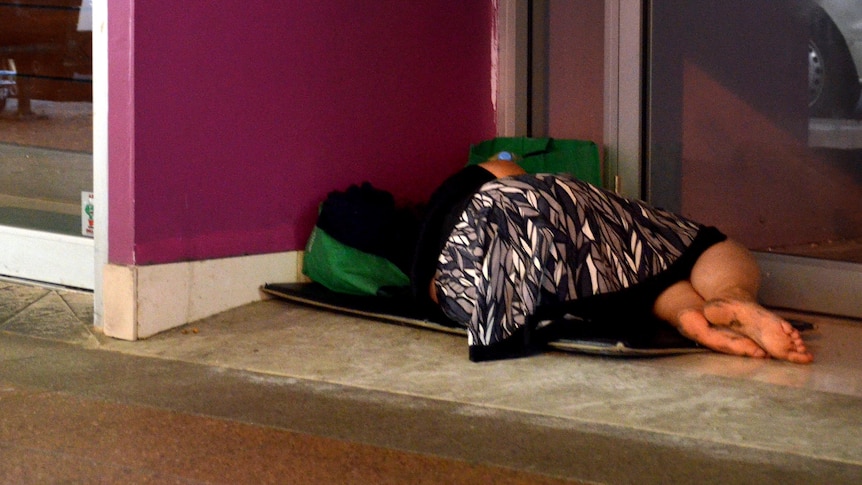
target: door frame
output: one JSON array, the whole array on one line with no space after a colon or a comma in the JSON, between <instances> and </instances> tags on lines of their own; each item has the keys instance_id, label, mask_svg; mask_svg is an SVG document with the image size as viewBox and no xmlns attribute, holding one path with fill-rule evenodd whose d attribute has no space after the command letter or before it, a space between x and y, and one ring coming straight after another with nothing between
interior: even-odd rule
<instances>
[{"instance_id":1,"label":"door frame","mask_svg":"<svg viewBox=\"0 0 862 485\"><path fill-rule=\"evenodd\" d=\"M94 291L94 303L97 326L101 321L101 306L102 269L107 262L107 225L108 123L108 42L107 21L108 9L107 0L92 0L93 101L93 186L95 205L94 238L79 237L4 226L0 226L0 247L5 248L0 254L0 274L18 278L90 290Z\"/></svg>"},{"instance_id":2,"label":"door frame","mask_svg":"<svg viewBox=\"0 0 862 485\"><path fill-rule=\"evenodd\" d=\"M94 221L94 253L93 257L94 279L94 325L102 328L104 323L103 284L103 272L108 263L108 222L109 126L108 118L109 110L109 74L108 65L109 53L108 18L108 0L92 0L93 6L93 125L93 188L95 204Z\"/></svg>"},{"instance_id":3,"label":"door frame","mask_svg":"<svg viewBox=\"0 0 862 485\"><path fill-rule=\"evenodd\" d=\"M604 50L605 59L604 104L605 179L609 187L619 194L627 197L644 198L642 179L642 171L644 154L643 145L643 112L644 100L642 94L643 65L644 7L642 0L605 0L605 27Z\"/></svg>"},{"instance_id":4,"label":"door frame","mask_svg":"<svg viewBox=\"0 0 862 485\"><path fill-rule=\"evenodd\" d=\"M0 257L0 272L3 276L90 290L94 287L95 274L94 263L94 241L88 237L67 235L6 226L0 226L0 247L4 248Z\"/></svg>"}]
</instances>

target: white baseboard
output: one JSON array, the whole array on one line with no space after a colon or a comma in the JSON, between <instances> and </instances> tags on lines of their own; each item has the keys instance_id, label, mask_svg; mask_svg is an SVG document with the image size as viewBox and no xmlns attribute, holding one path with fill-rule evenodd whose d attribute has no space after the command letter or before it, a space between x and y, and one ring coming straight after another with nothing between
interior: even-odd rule
<instances>
[{"instance_id":1,"label":"white baseboard","mask_svg":"<svg viewBox=\"0 0 862 485\"><path fill-rule=\"evenodd\" d=\"M240 306L267 298L259 289L262 284L274 282L294 282L302 279L300 266L301 251L146 266L122 266L109 264L105 268L103 294L104 316L103 331L105 335L124 340L137 340Z\"/></svg>"}]
</instances>

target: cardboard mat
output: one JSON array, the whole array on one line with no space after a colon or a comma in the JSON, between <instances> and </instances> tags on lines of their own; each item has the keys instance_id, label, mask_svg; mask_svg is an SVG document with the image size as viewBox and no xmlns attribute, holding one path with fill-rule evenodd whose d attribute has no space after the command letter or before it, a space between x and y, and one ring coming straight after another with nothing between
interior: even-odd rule
<instances>
[{"instance_id":1,"label":"cardboard mat","mask_svg":"<svg viewBox=\"0 0 862 485\"><path fill-rule=\"evenodd\" d=\"M269 283L261 287L262 291L278 299L326 310L385 322L458 335L466 337L466 330L441 319L437 320L422 314L408 301L395 298L372 296L359 296L333 292L316 283ZM654 326L650 328L640 328L635 332L625 332L599 328L578 322L566 326L566 335L549 343L549 348L561 351L610 356L629 357L661 356L708 351L680 334L668 325Z\"/></svg>"}]
</instances>

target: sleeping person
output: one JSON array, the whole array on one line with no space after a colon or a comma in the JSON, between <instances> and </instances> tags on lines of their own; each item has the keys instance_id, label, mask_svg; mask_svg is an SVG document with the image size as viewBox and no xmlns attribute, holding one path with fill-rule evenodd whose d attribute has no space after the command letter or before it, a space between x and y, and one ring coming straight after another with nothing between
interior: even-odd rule
<instances>
[{"instance_id":1,"label":"sleeping person","mask_svg":"<svg viewBox=\"0 0 862 485\"><path fill-rule=\"evenodd\" d=\"M528 174L512 161L494 160L466 167L450 177L431 195L410 274L413 293L422 303L441 311L451 320L467 329L471 360L481 361L526 355L541 347L566 325L636 325L657 321L674 326L681 334L707 348L729 354L761 358L769 357L804 364L814 360L796 328L755 301L760 281L759 267L747 249L715 229L561 174Z\"/></svg>"}]
</instances>

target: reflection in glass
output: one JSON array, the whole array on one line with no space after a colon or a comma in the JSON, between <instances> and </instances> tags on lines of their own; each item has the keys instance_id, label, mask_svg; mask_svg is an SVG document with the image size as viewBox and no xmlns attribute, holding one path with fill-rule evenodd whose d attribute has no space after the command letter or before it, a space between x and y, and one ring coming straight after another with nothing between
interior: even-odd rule
<instances>
[{"instance_id":1,"label":"reflection in glass","mask_svg":"<svg viewBox=\"0 0 862 485\"><path fill-rule=\"evenodd\" d=\"M848 0L800 0L780 2L769 0L694 0L687 2L651 1L650 40L648 197L653 202L719 227L753 249L862 263L862 124L858 121L862 48L862 3Z\"/></svg>"},{"instance_id":2,"label":"reflection in glass","mask_svg":"<svg viewBox=\"0 0 862 485\"><path fill-rule=\"evenodd\" d=\"M808 53L809 105L811 117L834 118L847 118L855 113L860 93L859 73L862 72L862 4L849 0L817 0L806 7L801 13L807 24L809 36L807 45Z\"/></svg>"},{"instance_id":3,"label":"reflection in glass","mask_svg":"<svg viewBox=\"0 0 862 485\"><path fill-rule=\"evenodd\" d=\"M82 236L82 192L92 192L92 0L22 0L0 3L0 89L0 225L20 227Z\"/></svg>"}]
</instances>

